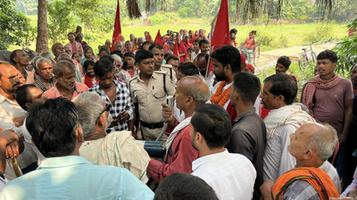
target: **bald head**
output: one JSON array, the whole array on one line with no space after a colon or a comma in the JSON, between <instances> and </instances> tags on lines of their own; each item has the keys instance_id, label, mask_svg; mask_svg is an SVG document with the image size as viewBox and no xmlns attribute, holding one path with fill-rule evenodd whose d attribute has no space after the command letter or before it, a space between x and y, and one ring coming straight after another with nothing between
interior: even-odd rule
<instances>
[{"instance_id":1,"label":"bald head","mask_svg":"<svg viewBox=\"0 0 357 200\"><path fill-rule=\"evenodd\" d=\"M209 98L210 94L209 88L206 82L201 77L197 76L187 76L185 77L184 77L177 83L178 87L181 87L183 91L183 93L187 96L191 96L196 103L196 105L200 104L204 104Z\"/></svg>"},{"instance_id":2,"label":"bald head","mask_svg":"<svg viewBox=\"0 0 357 200\"><path fill-rule=\"evenodd\" d=\"M333 153L338 142L337 132L336 131L331 125L327 124L322 124L316 123L314 124L309 124L305 125L307 130L308 130L311 135L310 139L308 143L308 147L315 149L317 154L320 159L324 161L331 157Z\"/></svg>"},{"instance_id":3,"label":"bald head","mask_svg":"<svg viewBox=\"0 0 357 200\"><path fill-rule=\"evenodd\" d=\"M14 66L9 63L5 62L1 62L3 63L0 63L0 80L3 76L7 75L11 75L10 71L11 72L13 73L17 72L15 73L20 73Z\"/></svg>"},{"instance_id":4,"label":"bald head","mask_svg":"<svg viewBox=\"0 0 357 200\"><path fill-rule=\"evenodd\" d=\"M313 162L314 158L321 162L326 161L330 157L331 157L338 141L337 133L335 129L331 126L327 124L309 123L310 124L305 124L300 127L291 137L291 143L289 147L289 151L296 159L298 163L305 163L309 162L309 163ZM305 155L310 151L307 150L310 150L312 154L309 156Z\"/></svg>"}]
</instances>

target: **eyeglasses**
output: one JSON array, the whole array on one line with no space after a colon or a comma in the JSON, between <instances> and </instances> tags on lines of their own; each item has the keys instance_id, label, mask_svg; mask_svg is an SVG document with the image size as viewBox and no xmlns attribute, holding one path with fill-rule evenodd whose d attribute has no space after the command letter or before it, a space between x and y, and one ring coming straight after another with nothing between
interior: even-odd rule
<instances>
[{"instance_id":1,"label":"eyeglasses","mask_svg":"<svg viewBox=\"0 0 357 200\"><path fill-rule=\"evenodd\" d=\"M106 105L105 109L101 112L99 114L96 120L96 124L97 123L100 117L103 113L107 111L108 113L110 110L110 105Z\"/></svg>"}]
</instances>

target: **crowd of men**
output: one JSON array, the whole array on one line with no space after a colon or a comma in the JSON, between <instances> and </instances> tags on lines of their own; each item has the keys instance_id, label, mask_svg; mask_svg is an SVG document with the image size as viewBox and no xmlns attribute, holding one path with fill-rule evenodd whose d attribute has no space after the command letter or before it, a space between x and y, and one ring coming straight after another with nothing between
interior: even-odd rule
<instances>
[{"instance_id":1,"label":"crowd of men","mask_svg":"<svg viewBox=\"0 0 357 200\"><path fill-rule=\"evenodd\" d=\"M351 69L351 80L344 79L334 72L338 58L335 52L326 49L317 55L316 76L304 85L298 98L298 79L288 71L292 61L286 56L281 56L276 63L276 73L261 80L256 76L249 57L255 45L253 30L239 51L234 38L238 30L231 30L231 44L212 50L203 30L197 32L182 30L178 33L169 32L161 38L161 44L153 40L148 32L137 39L132 33L129 40L112 44L108 39L103 46L99 46L97 56L85 41L81 28L77 27L77 31L68 34L69 44L54 43L50 51L36 55L20 49L12 51L9 57L0 61L0 199L150 199L165 200L188 199L219 199L223 200L252 199L325 199L357 196L356 146L357 118L357 64ZM154 156L147 144L154 144L156 148L162 148L162 156ZM175 42L179 42L179 53L175 52Z\"/></svg>"}]
</instances>

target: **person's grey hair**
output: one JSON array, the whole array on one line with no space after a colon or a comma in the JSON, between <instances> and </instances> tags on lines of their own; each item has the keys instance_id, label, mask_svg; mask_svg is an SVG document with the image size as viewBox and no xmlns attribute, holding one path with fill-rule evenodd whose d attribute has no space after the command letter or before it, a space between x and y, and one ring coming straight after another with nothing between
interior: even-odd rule
<instances>
[{"instance_id":1,"label":"person's grey hair","mask_svg":"<svg viewBox=\"0 0 357 200\"><path fill-rule=\"evenodd\" d=\"M100 95L94 92L85 92L77 96L73 101L78 111L79 122L81 125L83 130L84 136L84 138L87 138L94 130L98 119L101 113L106 109L106 105L104 100L100 97Z\"/></svg>"},{"instance_id":2,"label":"person's grey hair","mask_svg":"<svg viewBox=\"0 0 357 200\"><path fill-rule=\"evenodd\" d=\"M41 58L36 59L35 64L34 68L35 66L35 71L38 71L39 69L39 65L42 63L47 63L51 65L53 65L53 62L51 60L44 57L39 57Z\"/></svg>"},{"instance_id":3,"label":"person's grey hair","mask_svg":"<svg viewBox=\"0 0 357 200\"><path fill-rule=\"evenodd\" d=\"M74 72L75 72L75 65L71 62L67 60L61 60L59 61L55 64L53 68L53 72L56 76L57 78L63 76L63 71L64 73L65 68L68 69L69 69Z\"/></svg>"},{"instance_id":4,"label":"person's grey hair","mask_svg":"<svg viewBox=\"0 0 357 200\"><path fill-rule=\"evenodd\" d=\"M122 63L122 59L119 55L115 54L112 54L111 56L116 62L117 60L120 61L121 65Z\"/></svg>"},{"instance_id":5,"label":"person's grey hair","mask_svg":"<svg viewBox=\"0 0 357 200\"><path fill-rule=\"evenodd\" d=\"M320 126L319 130L312 135L307 145L309 147L307 148L312 148L316 150L318 156L321 160L325 161L332 156L336 146L338 142L338 138L336 130L330 125L328 124L322 124L316 123L316 125Z\"/></svg>"},{"instance_id":6,"label":"person's grey hair","mask_svg":"<svg viewBox=\"0 0 357 200\"><path fill-rule=\"evenodd\" d=\"M59 61L63 60L67 60L72 62L71 56L66 53L60 53L62 54L58 55L57 60Z\"/></svg>"},{"instance_id":7,"label":"person's grey hair","mask_svg":"<svg viewBox=\"0 0 357 200\"><path fill-rule=\"evenodd\" d=\"M187 86L186 94L187 96L191 96L193 98L197 105L203 104L207 102L209 99L210 95L209 91L208 93L204 91L199 87L198 88L196 84L191 84L188 88ZM208 88L207 82L198 75L194 75L196 76L187 76L182 79L184 79L189 78L195 80L196 83L201 82L207 85Z\"/></svg>"}]
</instances>

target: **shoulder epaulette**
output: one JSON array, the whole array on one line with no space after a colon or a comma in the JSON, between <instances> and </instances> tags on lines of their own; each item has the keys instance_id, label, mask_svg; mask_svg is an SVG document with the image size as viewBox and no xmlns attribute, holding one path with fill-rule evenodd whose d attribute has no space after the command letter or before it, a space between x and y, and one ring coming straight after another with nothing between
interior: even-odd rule
<instances>
[{"instance_id":1,"label":"shoulder epaulette","mask_svg":"<svg viewBox=\"0 0 357 200\"><path fill-rule=\"evenodd\" d=\"M135 76L129 80L129 87L131 83L131 82L135 80L137 80L138 76Z\"/></svg>"},{"instance_id":2,"label":"shoulder epaulette","mask_svg":"<svg viewBox=\"0 0 357 200\"><path fill-rule=\"evenodd\" d=\"M158 71L154 71L154 73L162 74L166 74L166 72L164 71L160 70Z\"/></svg>"},{"instance_id":3,"label":"shoulder epaulette","mask_svg":"<svg viewBox=\"0 0 357 200\"><path fill-rule=\"evenodd\" d=\"M172 65L168 64L162 64L161 67L168 68L173 68Z\"/></svg>"}]
</instances>

